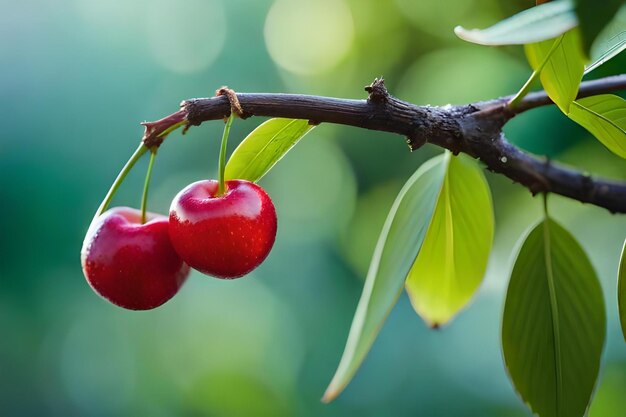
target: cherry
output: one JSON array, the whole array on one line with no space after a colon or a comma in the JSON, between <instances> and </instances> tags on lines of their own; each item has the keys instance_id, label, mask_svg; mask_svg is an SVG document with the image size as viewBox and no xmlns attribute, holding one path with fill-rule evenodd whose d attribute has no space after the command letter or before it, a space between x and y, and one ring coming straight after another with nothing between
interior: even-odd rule
<instances>
[{"instance_id":1,"label":"cherry","mask_svg":"<svg viewBox=\"0 0 626 417\"><path fill-rule=\"evenodd\" d=\"M170 209L170 235L173 246L182 259L192 267L206 274L227 279L240 277L255 269L268 255L274 243L277 227L277 220L274 206L269 196L260 186L246 180L231 180L225 182L225 192L220 195L218 180L205 180L190 184L176 195Z\"/></svg>"},{"instance_id":2,"label":"cherry","mask_svg":"<svg viewBox=\"0 0 626 417\"><path fill-rule=\"evenodd\" d=\"M146 224L141 223L141 211L126 207L117 207L107 211L97 218L87 233L81 252L81 261L84 274L88 282L96 293L118 306L133 310L146 310L158 307L174 296L186 279L190 269L175 252L169 238L167 217L149 213Z\"/></svg>"}]
</instances>

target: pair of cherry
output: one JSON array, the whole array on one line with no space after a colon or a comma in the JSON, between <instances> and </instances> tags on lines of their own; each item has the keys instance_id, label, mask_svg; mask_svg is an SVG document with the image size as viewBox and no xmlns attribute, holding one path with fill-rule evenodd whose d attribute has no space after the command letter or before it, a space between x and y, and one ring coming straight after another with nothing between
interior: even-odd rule
<instances>
[{"instance_id":1,"label":"pair of cherry","mask_svg":"<svg viewBox=\"0 0 626 417\"><path fill-rule=\"evenodd\" d=\"M266 258L274 243L277 226L276 212L271 199L261 187L249 181L237 180L226 181L222 188L216 180L206 180L192 183L177 194L171 205L169 217L149 213L144 220L141 211L126 207L116 207L105 212L94 220L87 233L81 253L81 260L84 274L92 288L100 295L114 304L131 310L146 310L160 306L174 296L185 281L191 267L205 274L225 279L241 277L254 269Z\"/></svg>"}]
</instances>

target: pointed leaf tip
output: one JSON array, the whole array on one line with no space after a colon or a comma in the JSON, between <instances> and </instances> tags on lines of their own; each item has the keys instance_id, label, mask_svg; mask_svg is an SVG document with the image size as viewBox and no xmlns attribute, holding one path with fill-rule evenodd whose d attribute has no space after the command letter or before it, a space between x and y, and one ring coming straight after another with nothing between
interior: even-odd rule
<instances>
[{"instance_id":1,"label":"pointed leaf tip","mask_svg":"<svg viewBox=\"0 0 626 417\"><path fill-rule=\"evenodd\" d=\"M438 195L441 189L449 155L444 154L425 162L406 183L398 195L387 217L374 252L361 297L356 310L343 354L338 367L322 399L323 402L330 402L340 394L350 381L365 358L386 318L395 304L403 288L406 277L420 249L434 210Z\"/></svg>"},{"instance_id":2,"label":"pointed leaf tip","mask_svg":"<svg viewBox=\"0 0 626 417\"><path fill-rule=\"evenodd\" d=\"M321 399L321 402L327 404L331 402L336 398L343 388L339 389L334 387L332 381L331 383L326 390L323 395Z\"/></svg>"},{"instance_id":3,"label":"pointed leaf tip","mask_svg":"<svg viewBox=\"0 0 626 417\"><path fill-rule=\"evenodd\" d=\"M226 179L243 179L253 182L257 182L310 131L315 127L306 120L300 119L274 118L266 121L253 130L238 146L233 152L226 166L225 175Z\"/></svg>"},{"instance_id":4,"label":"pointed leaf tip","mask_svg":"<svg viewBox=\"0 0 626 417\"><path fill-rule=\"evenodd\" d=\"M451 157L436 207L423 244L406 280L405 287L415 310L431 328L436 329L446 324L468 304L478 289L484 277L494 236L494 225L493 206L490 191L481 169L473 159L463 155Z\"/></svg>"}]
</instances>

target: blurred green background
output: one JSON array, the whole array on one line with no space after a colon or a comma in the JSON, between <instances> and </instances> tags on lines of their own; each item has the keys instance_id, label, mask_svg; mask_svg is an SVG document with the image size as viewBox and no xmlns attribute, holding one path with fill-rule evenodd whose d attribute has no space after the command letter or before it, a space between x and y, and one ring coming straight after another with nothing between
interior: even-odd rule
<instances>
[{"instance_id":1,"label":"blurred green background","mask_svg":"<svg viewBox=\"0 0 626 417\"><path fill-rule=\"evenodd\" d=\"M484 27L534 4L528 0L260 0L26 0L4 3L0 17L0 111L3 127L0 137L0 416L482 416L529 416L508 381L501 358L499 340L500 318L511 261L521 234L541 216L540 201L503 177L487 174L494 196L497 232L486 279L472 305L450 325L438 331L429 331L403 295L354 381L332 405L318 402L338 363L379 229L399 187L424 160L442 151L428 146L411 155L400 136L321 124L261 181L276 203L280 223L276 244L266 263L245 278L228 283L193 273L179 294L160 309L147 312L128 312L106 302L93 293L81 274L79 253L84 233L102 197L143 134L139 121L157 119L176 110L181 99L210 95L223 84L244 92L288 92L364 98L363 86L383 74L393 95L420 104L462 103L514 93L530 73L520 48L495 49L467 44L454 37L453 26ZM603 370L591 417L622 416L626 403L626 349L618 327L615 286L618 257L626 232L626 217L553 196L550 207L555 218L571 230L587 250L604 286L609 320ZM507 128L509 139L524 148L609 177L626 179L626 164L553 108L541 108L513 120ZM155 168L149 208L165 214L175 193L192 181L215 176L221 123L215 122L171 135L162 147ZM138 206L146 163L144 159L123 186L114 204ZM230 149L262 120L235 121ZM592 74L596 77L625 70L626 61L622 55Z\"/></svg>"}]
</instances>

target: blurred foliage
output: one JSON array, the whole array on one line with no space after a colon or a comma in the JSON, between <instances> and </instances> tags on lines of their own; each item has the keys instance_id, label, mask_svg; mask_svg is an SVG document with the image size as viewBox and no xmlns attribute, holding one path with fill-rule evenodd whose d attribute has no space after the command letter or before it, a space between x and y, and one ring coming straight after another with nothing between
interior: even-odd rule
<instances>
[{"instance_id":1,"label":"blurred foliage","mask_svg":"<svg viewBox=\"0 0 626 417\"><path fill-rule=\"evenodd\" d=\"M512 252L521 233L540 217L540 202L505 178L488 174L494 197L497 230L486 279L471 307L441 331L428 331L403 295L353 383L332 405L318 402L339 360L375 240L396 191L423 161L441 151L430 146L411 155L401 137L338 126L320 125L262 180L278 209L279 231L273 253L259 269L240 281L224 282L193 274L180 294L160 309L142 313L124 311L98 298L84 281L78 254L86 228L104 193L141 136L140 121L157 119L176 110L181 99L210 95L223 84L240 91L293 92L364 98L362 87L383 74L393 95L421 104L458 103L514 93L531 73L519 48L490 48L464 43L453 36L453 26L484 27L534 4L528 0L384 0L231 0L110 0L27 0L5 4L0 19L0 111L4 127L0 139L0 331L0 415L7 416L176 416L370 416L381 415L474 416L528 415L507 379L499 348L500 319ZM588 252L601 281L608 305L608 329L604 371L590 417L622 415L626 367L626 350L618 328L615 286L618 257L626 231L626 218L554 196L550 213L573 233ZM626 164L554 108L543 108L518 117L506 127L510 140L527 149L612 178L626 178ZM185 137L173 133L158 153L149 208L165 213L174 194L193 180L215 176L221 124L217 122L191 129ZM116 198L118 204L138 206L145 165L143 160ZM230 150L262 120L250 119L233 124ZM591 74L594 78L624 70L626 59L623 54Z\"/></svg>"}]
</instances>

